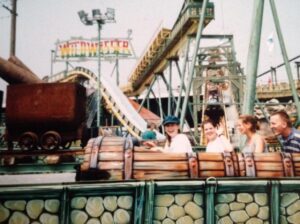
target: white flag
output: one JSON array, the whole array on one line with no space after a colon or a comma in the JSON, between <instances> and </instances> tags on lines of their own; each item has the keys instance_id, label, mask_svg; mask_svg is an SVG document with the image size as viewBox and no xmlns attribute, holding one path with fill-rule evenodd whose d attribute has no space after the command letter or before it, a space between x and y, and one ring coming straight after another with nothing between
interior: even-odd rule
<instances>
[{"instance_id":1,"label":"white flag","mask_svg":"<svg viewBox=\"0 0 300 224\"><path fill-rule=\"evenodd\" d=\"M273 32L271 32L267 39L267 43L269 52L272 52L274 48L274 37Z\"/></svg>"}]
</instances>

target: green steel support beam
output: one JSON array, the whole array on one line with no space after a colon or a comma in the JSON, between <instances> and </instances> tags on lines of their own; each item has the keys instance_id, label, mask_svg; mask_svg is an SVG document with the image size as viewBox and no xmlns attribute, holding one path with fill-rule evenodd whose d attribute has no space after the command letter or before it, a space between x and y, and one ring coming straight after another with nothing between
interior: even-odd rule
<instances>
[{"instance_id":1,"label":"green steel support beam","mask_svg":"<svg viewBox=\"0 0 300 224\"><path fill-rule=\"evenodd\" d=\"M284 61L287 74L289 82L290 87L292 91L293 98L297 109L297 122L299 125L300 119L300 104L297 92L293 78L291 68L289 62L283 36L282 33L278 16L274 0L270 0L270 4L272 11L274 22L276 29L278 37L279 43L280 43L281 51Z\"/></svg>"},{"instance_id":2,"label":"green steel support beam","mask_svg":"<svg viewBox=\"0 0 300 224\"><path fill-rule=\"evenodd\" d=\"M270 197L271 195L270 204L271 223L274 224L280 223L280 192L279 187L280 189L280 185L279 181L275 180L271 181L271 192Z\"/></svg>"},{"instance_id":3,"label":"green steel support beam","mask_svg":"<svg viewBox=\"0 0 300 224\"><path fill-rule=\"evenodd\" d=\"M148 98L152 88L155 82L157 77L155 75L154 78L151 83L149 87L148 88L147 92L140 105L137 111L139 113L141 110L145 102Z\"/></svg>"},{"instance_id":4,"label":"green steel support beam","mask_svg":"<svg viewBox=\"0 0 300 224\"><path fill-rule=\"evenodd\" d=\"M182 88L186 93L186 88L184 83L183 80L184 82L183 78L184 80L183 76L184 77L181 73L180 68L178 62L179 61L175 61L176 67L179 74L179 78L181 79ZM188 106L189 112L191 115L192 120L194 120L192 107L191 106L189 103ZM180 108L179 103L179 102L181 99L181 97L182 93L178 95L178 98L177 105L176 109L179 108ZM178 116L178 113L177 115L174 116ZM176 114L176 110L175 112L175 114ZM181 86L180 87L181 89Z\"/></svg>"},{"instance_id":5,"label":"green steel support beam","mask_svg":"<svg viewBox=\"0 0 300 224\"><path fill-rule=\"evenodd\" d=\"M144 223L142 224L152 224L153 222L153 212L155 196L155 182L153 181L149 181L151 182L146 182L146 189L145 202L145 206Z\"/></svg>"},{"instance_id":6,"label":"green steel support beam","mask_svg":"<svg viewBox=\"0 0 300 224\"><path fill-rule=\"evenodd\" d=\"M171 115L172 99L171 100L172 90L172 59L168 59L169 67L169 80L168 93L169 91L168 98L168 110L167 114L170 115Z\"/></svg>"},{"instance_id":7,"label":"green steel support beam","mask_svg":"<svg viewBox=\"0 0 300 224\"><path fill-rule=\"evenodd\" d=\"M189 51L190 47L191 37L188 37L188 41L186 49L185 57L183 58L185 58L183 66L183 68L181 76L181 81L180 85L179 96L177 106L175 112L175 116L177 116L178 118L181 102L181 97L184 89L186 93L186 89L185 86L184 81L186 70L188 59ZM178 70L180 71L179 67Z\"/></svg>"},{"instance_id":8,"label":"green steel support beam","mask_svg":"<svg viewBox=\"0 0 300 224\"><path fill-rule=\"evenodd\" d=\"M215 195L217 191L217 180L215 177L211 177L206 180L205 195L206 193L206 224L215 224Z\"/></svg>"},{"instance_id":9,"label":"green steel support beam","mask_svg":"<svg viewBox=\"0 0 300 224\"><path fill-rule=\"evenodd\" d=\"M184 82L184 77L181 73L180 68L178 62L179 61L175 61L176 66L179 76L180 80L181 78L181 83L180 88L182 88L186 93L186 88ZM176 111L178 107L179 108L179 112L180 112L180 108L179 101L181 101L181 98L182 94L181 92L178 96L177 104L176 105L175 116L177 116L178 116L178 114L176 115ZM188 108L189 112L191 115L192 120L194 123L194 119L195 119L193 115L193 112L191 104L188 104ZM190 132L193 137L193 134L191 130L190 131ZM194 134L194 136L199 136L195 134ZM182 91L181 89L179 92ZM195 141L195 138L194 139Z\"/></svg>"},{"instance_id":10,"label":"green steel support beam","mask_svg":"<svg viewBox=\"0 0 300 224\"><path fill-rule=\"evenodd\" d=\"M264 4L264 0L255 0L254 2L252 22L252 26L250 42L248 53L246 78L247 88L245 88L245 92L243 108L242 113L245 114L253 114L254 110L255 97L256 93L256 83L258 66L259 54L261 35L262 24Z\"/></svg>"},{"instance_id":11,"label":"green steel support beam","mask_svg":"<svg viewBox=\"0 0 300 224\"><path fill-rule=\"evenodd\" d=\"M160 93L160 83L158 78L158 88L159 94L158 101L159 99L159 104L160 116L162 122L164 117L164 112L163 111L161 98ZM164 128L162 128L162 133L165 134Z\"/></svg>"},{"instance_id":12,"label":"green steel support beam","mask_svg":"<svg viewBox=\"0 0 300 224\"><path fill-rule=\"evenodd\" d=\"M161 78L162 76L162 79L164 82L167 88L167 89L171 88L171 87L164 76L162 74ZM177 105L177 101L172 92L171 90L170 95L172 97L173 101L175 104L176 105Z\"/></svg>"},{"instance_id":13,"label":"green steel support beam","mask_svg":"<svg viewBox=\"0 0 300 224\"><path fill-rule=\"evenodd\" d=\"M202 6L200 17L200 21L198 26L196 38L196 43L194 52L192 60L190 67L191 69L189 70L188 79L188 84L185 95L183 103L182 108L180 119L180 126L182 130L184 125L186 112L188 104L189 96L190 91L193 79L194 72L197 56L198 51L200 46L200 41L202 33L202 31L204 27L205 12L207 5L208 0L204 0Z\"/></svg>"},{"instance_id":14,"label":"green steel support beam","mask_svg":"<svg viewBox=\"0 0 300 224\"><path fill-rule=\"evenodd\" d=\"M61 214L60 219L60 223L69 223L69 216L68 218L67 214L70 214L69 208L71 207L66 205L70 204L70 201L68 199L68 188L66 187L64 187L63 190L61 197L61 203L60 201L61 206L60 208Z\"/></svg>"},{"instance_id":15,"label":"green steel support beam","mask_svg":"<svg viewBox=\"0 0 300 224\"><path fill-rule=\"evenodd\" d=\"M136 197L135 197L134 220L133 224L143 224L143 208L145 200L145 186L144 182L141 182L136 188L135 193Z\"/></svg>"}]
</instances>

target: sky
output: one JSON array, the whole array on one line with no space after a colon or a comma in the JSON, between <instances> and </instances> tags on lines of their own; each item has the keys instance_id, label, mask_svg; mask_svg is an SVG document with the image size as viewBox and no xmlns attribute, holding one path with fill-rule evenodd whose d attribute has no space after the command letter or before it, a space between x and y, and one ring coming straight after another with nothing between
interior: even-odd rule
<instances>
[{"instance_id":1,"label":"sky","mask_svg":"<svg viewBox=\"0 0 300 224\"><path fill-rule=\"evenodd\" d=\"M108 8L115 8L116 23L103 24L101 37L127 37L128 28L132 30L132 44L137 56L141 56L157 29L162 26L171 29L177 18L184 0L64 0L17 0L17 27L16 56L22 60L29 68L41 78L51 73L51 50L55 49L56 40L68 40L72 37L92 38L97 37L97 25L87 26L80 21L77 12L83 10L90 14L92 9L100 9L103 13ZM214 0L215 6L215 19L204 29L203 34L233 34L237 58L243 68L246 68L251 28L252 11L254 0ZM300 16L299 12L300 6L300 0L275 0L285 43L289 59L300 54ZM268 0L265 3L264 18L261 41L259 65L259 73L266 71L272 66L283 62L272 18ZM8 59L9 55L10 21L10 13L2 5L12 8L10 0L0 0L0 57ZM137 62L136 60L120 60L120 76L121 83L126 83L130 74ZM111 75L115 63L107 61L102 63L102 74ZM96 72L97 62L85 62L80 64L72 63L73 66L79 65L90 69ZM57 62L52 65L54 73L60 72L66 67L65 63ZM273 32L275 46L272 52L268 51L267 39ZM284 70L280 74L279 80L286 80ZM5 82L0 80L0 89L5 90ZM291 64L294 73L295 75L295 65Z\"/></svg>"}]
</instances>

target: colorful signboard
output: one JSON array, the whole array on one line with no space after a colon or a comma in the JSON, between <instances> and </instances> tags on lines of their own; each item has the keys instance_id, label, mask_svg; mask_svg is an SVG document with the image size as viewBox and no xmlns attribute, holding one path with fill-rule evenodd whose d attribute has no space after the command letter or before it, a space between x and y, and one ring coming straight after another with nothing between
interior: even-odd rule
<instances>
[{"instance_id":1,"label":"colorful signboard","mask_svg":"<svg viewBox=\"0 0 300 224\"><path fill-rule=\"evenodd\" d=\"M90 59L88 60L98 59L98 47L99 45L98 40L91 40L83 39L77 38L79 39L73 39L66 41L58 41L56 44L55 60L61 60L76 61ZM135 55L129 39L123 38L103 38L100 42L100 54L101 58L109 58L113 57L124 58L130 58L135 57Z\"/></svg>"}]
</instances>

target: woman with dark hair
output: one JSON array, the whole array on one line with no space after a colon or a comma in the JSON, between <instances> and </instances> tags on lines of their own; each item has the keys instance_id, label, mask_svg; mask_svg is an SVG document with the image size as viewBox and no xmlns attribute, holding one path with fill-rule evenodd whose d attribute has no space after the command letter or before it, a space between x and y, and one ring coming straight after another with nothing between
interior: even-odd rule
<instances>
[{"instance_id":1,"label":"woman with dark hair","mask_svg":"<svg viewBox=\"0 0 300 224\"><path fill-rule=\"evenodd\" d=\"M259 153L266 152L266 144L264 138L257 133L258 128L258 124L256 119L254 116L250 115L241 115L238 120L237 127L238 130L241 134L246 135L246 142L244 146L242 148L242 152L247 153Z\"/></svg>"},{"instance_id":2,"label":"woman with dark hair","mask_svg":"<svg viewBox=\"0 0 300 224\"><path fill-rule=\"evenodd\" d=\"M179 119L175 116L167 116L164 121L163 124L166 134L166 136L167 140L165 145L164 150L168 152L173 152L177 153L182 152L193 152L191 144L188 138L185 134L180 133L179 122L180 124Z\"/></svg>"},{"instance_id":3,"label":"woman with dark hair","mask_svg":"<svg viewBox=\"0 0 300 224\"><path fill-rule=\"evenodd\" d=\"M206 120L202 124L205 136L207 140L206 152L231 152L233 151L233 147L230 143L228 139L223 135L218 134L217 128L215 124L210 120Z\"/></svg>"}]
</instances>

